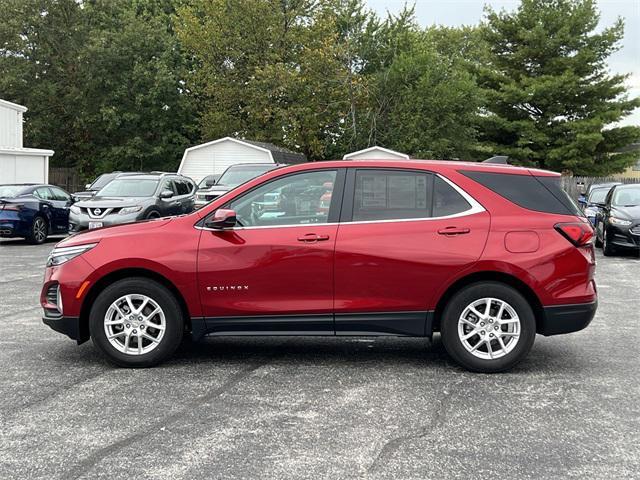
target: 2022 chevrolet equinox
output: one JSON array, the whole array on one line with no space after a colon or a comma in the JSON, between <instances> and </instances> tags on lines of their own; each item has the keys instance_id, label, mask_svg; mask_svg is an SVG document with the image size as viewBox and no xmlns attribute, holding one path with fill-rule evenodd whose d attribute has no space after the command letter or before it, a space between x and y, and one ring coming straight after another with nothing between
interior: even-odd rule
<instances>
[{"instance_id":1,"label":"2022 chevrolet equinox","mask_svg":"<svg viewBox=\"0 0 640 480\"><path fill-rule=\"evenodd\" d=\"M258 177L188 215L105 228L73 235L56 245L48 260L41 298L45 324L81 343L89 339L113 362L122 366L152 366L171 356L186 334L198 339L205 335L376 335L429 336L439 331L446 351L461 365L473 371L492 372L507 370L523 358L532 347L536 334L555 335L584 329L594 317L597 303L592 227L560 187L557 173L518 167L461 162L376 160L311 163L277 169Z\"/></svg>"}]
</instances>

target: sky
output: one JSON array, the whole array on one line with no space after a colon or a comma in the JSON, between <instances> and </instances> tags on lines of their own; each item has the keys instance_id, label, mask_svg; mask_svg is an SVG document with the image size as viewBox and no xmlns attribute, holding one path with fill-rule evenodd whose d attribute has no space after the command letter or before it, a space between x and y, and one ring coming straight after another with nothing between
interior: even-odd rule
<instances>
[{"instance_id":1,"label":"sky","mask_svg":"<svg viewBox=\"0 0 640 480\"><path fill-rule=\"evenodd\" d=\"M418 23L425 27L435 24L451 26L468 25L477 24L482 19L484 5L488 4L496 10L512 10L518 7L519 0L414 0L366 0L368 5L381 16L386 16L386 12L395 13L401 10L405 3L415 4L415 10ZM625 20L625 36L622 42L622 48L609 58L609 66L612 73L628 73L632 76L627 80L630 96L635 97L640 96L640 0L598 0L598 5L601 15L599 27L603 28L614 23L619 16ZM619 125L640 125L640 109L636 109L633 114L621 121Z\"/></svg>"}]
</instances>

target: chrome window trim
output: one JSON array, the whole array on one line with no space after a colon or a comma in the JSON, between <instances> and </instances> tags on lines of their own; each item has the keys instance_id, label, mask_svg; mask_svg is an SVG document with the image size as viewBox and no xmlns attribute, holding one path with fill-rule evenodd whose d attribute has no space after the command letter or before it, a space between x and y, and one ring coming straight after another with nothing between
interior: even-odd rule
<instances>
[{"instance_id":1,"label":"chrome window trim","mask_svg":"<svg viewBox=\"0 0 640 480\"><path fill-rule=\"evenodd\" d=\"M369 220L371 221L356 221L325 223L314 223L304 224L282 225L252 226L244 227L234 227L222 229L215 229L194 225L194 229L210 231L224 231L243 230L284 228L301 227L326 226L343 226L358 224L374 224L381 223L410 222L427 221L444 220L463 217L472 215L486 211L484 207L467 192L447 178L439 174L425 170L425 172L431 173L442 179L461 195L472 207L460 213L445 216L433 217L425 217L401 219Z\"/></svg>"}]
</instances>

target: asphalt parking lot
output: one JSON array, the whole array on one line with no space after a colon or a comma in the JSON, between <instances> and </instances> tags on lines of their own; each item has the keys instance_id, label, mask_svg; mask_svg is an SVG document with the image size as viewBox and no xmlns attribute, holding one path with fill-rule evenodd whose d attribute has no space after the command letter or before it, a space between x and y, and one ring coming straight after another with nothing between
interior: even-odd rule
<instances>
[{"instance_id":1,"label":"asphalt parking lot","mask_svg":"<svg viewBox=\"0 0 640 480\"><path fill-rule=\"evenodd\" d=\"M45 259L54 242L34 247L18 241L0 241L0 479L57 478L111 478L164 479L200 478L251 479L304 478L314 479L371 478L423 479L430 478L638 478L640 463L640 259L635 256L598 258L599 311L592 324L582 332L560 337L538 337L529 357L512 372L496 375L470 374L450 363L437 337L432 344L422 339L370 338L210 338L178 353L177 357L157 368L141 370L116 369L101 358L90 342L80 346L42 325L38 300Z\"/></svg>"}]
</instances>

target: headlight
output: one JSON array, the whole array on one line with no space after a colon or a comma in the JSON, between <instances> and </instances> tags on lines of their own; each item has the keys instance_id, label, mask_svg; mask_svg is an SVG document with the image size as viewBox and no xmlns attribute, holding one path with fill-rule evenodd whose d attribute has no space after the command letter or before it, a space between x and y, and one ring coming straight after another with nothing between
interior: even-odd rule
<instances>
[{"instance_id":1,"label":"headlight","mask_svg":"<svg viewBox=\"0 0 640 480\"><path fill-rule=\"evenodd\" d=\"M93 243L91 244L87 244L75 246L54 248L48 257L46 265L47 267L60 265L82 254L95 247L98 243Z\"/></svg>"},{"instance_id":2,"label":"headlight","mask_svg":"<svg viewBox=\"0 0 640 480\"><path fill-rule=\"evenodd\" d=\"M135 206L131 207L126 207L121 209L119 213L124 215L138 212L142 210L142 206Z\"/></svg>"},{"instance_id":3,"label":"headlight","mask_svg":"<svg viewBox=\"0 0 640 480\"><path fill-rule=\"evenodd\" d=\"M70 212L76 214L80 214L81 212L81 211L80 207L74 205L70 207Z\"/></svg>"},{"instance_id":4,"label":"headlight","mask_svg":"<svg viewBox=\"0 0 640 480\"><path fill-rule=\"evenodd\" d=\"M629 226L633 223L630 221L614 217L609 217L609 222L614 225L623 226Z\"/></svg>"}]
</instances>

